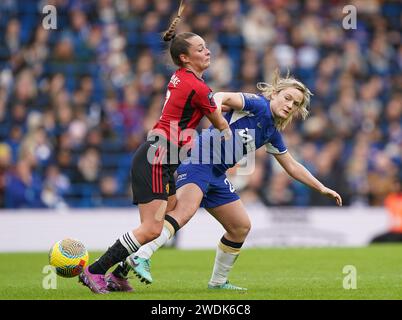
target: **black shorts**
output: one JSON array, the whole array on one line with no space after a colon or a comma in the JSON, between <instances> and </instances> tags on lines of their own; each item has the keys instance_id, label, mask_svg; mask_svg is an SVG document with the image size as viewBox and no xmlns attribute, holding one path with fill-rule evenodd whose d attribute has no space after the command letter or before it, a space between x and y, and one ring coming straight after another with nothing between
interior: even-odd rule
<instances>
[{"instance_id":1,"label":"black shorts","mask_svg":"<svg viewBox=\"0 0 402 320\"><path fill-rule=\"evenodd\" d=\"M175 160L174 164L170 164L171 158L171 151L170 144L157 138L153 137L141 145L136 151L132 161L131 174L131 179L133 198L133 204L146 203L156 199L167 200L169 196L174 195L176 192L174 174L179 164ZM174 152L177 152L177 147L173 148Z\"/></svg>"}]
</instances>

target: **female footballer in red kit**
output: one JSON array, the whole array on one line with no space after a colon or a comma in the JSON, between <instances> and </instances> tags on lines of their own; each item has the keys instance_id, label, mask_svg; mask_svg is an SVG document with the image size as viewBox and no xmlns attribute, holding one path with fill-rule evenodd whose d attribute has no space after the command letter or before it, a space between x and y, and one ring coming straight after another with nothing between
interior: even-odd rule
<instances>
[{"instance_id":1,"label":"female footballer in red kit","mask_svg":"<svg viewBox=\"0 0 402 320\"><path fill-rule=\"evenodd\" d=\"M105 276L106 272L115 264L125 260L129 255L135 252L143 245L157 238L161 233L165 218L172 226L176 223L164 214L174 209L176 202L176 189L173 175L180 163L177 155L183 147L190 143L191 139L182 139L183 133L186 129L195 129L204 115L209 119L215 128L223 132L223 136L230 135L229 125L216 106L213 99L211 89L207 86L202 78L204 71L210 66L210 53L202 37L190 32L175 34L175 29L184 6L181 2L178 16L171 24L163 39L170 42L170 55L175 65L179 67L172 76L168 85L165 102L162 111L162 115L148 136L147 141L140 146L133 157L131 173L131 177L133 196L133 203L138 205L141 223L138 227L125 233L95 262L83 270L78 280L95 293L107 293L115 287L123 291L132 291L131 287L124 275L125 271L123 265L119 265L115 271Z\"/></svg>"}]
</instances>

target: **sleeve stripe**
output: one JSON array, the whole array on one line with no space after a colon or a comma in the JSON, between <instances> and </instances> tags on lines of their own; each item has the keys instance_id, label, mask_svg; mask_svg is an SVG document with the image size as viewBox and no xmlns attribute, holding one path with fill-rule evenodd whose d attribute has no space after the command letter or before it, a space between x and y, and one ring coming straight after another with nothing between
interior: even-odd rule
<instances>
[{"instance_id":1,"label":"sleeve stripe","mask_svg":"<svg viewBox=\"0 0 402 320\"><path fill-rule=\"evenodd\" d=\"M242 111L244 109L245 105L245 99L243 93L240 93L241 97L242 97L243 105L242 109L239 111Z\"/></svg>"},{"instance_id":2,"label":"sleeve stripe","mask_svg":"<svg viewBox=\"0 0 402 320\"><path fill-rule=\"evenodd\" d=\"M283 154L287 152L288 150L287 149L281 152L279 150L278 152L274 152L266 150L267 153L276 155L281 154Z\"/></svg>"},{"instance_id":3,"label":"sleeve stripe","mask_svg":"<svg viewBox=\"0 0 402 320\"><path fill-rule=\"evenodd\" d=\"M275 147L269 142L265 144L265 149L267 153L274 154L283 154L287 152L287 148L284 149L286 150L281 151L276 147Z\"/></svg>"}]
</instances>

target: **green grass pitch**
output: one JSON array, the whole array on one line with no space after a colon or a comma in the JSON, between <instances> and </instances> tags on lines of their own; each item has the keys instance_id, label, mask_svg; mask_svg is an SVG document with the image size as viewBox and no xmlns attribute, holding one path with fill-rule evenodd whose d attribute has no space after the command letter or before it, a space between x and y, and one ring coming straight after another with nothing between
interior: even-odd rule
<instances>
[{"instance_id":1,"label":"green grass pitch","mask_svg":"<svg viewBox=\"0 0 402 320\"><path fill-rule=\"evenodd\" d=\"M211 274L215 254L215 250L191 250L162 249L153 256L151 268L154 283L150 285L141 284L134 276L130 281L136 289L134 293L113 293L106 295L94 295L85 287L78 283L77 278L66 279L57 277L57 289L44 289L42 283L47 274L42 273L44 266L48 264L47 253L0 253L0 299L58 299L100 300L104 299L165 300L231 300L316 299L402 299L402 245L394 245L379 245L362 248L290 248L244 249L231 272L229 279L234 284L249 288L247 293L207 290L207 283ZM357 289L343 289L344 277L349 275L342 272L345 265L353 265L356 269L356 279ZM90 261L94 261L101 254L98 252L90 252Z\"/></svg>"}]
</instances>

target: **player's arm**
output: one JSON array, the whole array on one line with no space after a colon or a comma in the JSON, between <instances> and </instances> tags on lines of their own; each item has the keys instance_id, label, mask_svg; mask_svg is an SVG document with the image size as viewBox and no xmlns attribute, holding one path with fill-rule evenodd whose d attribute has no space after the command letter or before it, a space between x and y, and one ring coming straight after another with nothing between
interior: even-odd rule
<instances>
[{"instance_id":1,"label":"player's arm","mask_svg":"<svg viewBox=\"0 0 402 320\"><path fill-rule=\"evenodd\" d=\"M274 154L275 158L290 176L295 179L316 190L322 194L335 199L338 206L342 206L342 199L340 195L336 192L326 187L307 170L303 165L298 162L291 156L289 152L287 152L280 154Z\"/></svg>"},{"instance_id":2,"label":"player's arm","mask_svg":"<svg viewBox=\"0 0 402 320\"><path fill-rule=\"evenodd\" d=\"M217 108L215 111L205 115L207 116L207 117L211 122L214 127L219 130L222 131L229 128L229 125L227 121L223 116L220 110L220 108Z\"/></svg>"},{"instance_id":3,"label":"player's arm","mask_svg":"<svg viewBox=\"0 0 402 320\"><path fill-rule=\"evenodd\" d=\"M217 106L214 98L213 100L213 95L210 89L205 85L197 87L196 93L193 99L195 107L201 110L202 113L209 119L213 126L217 129L222 133L225 140L227 140L232 137L232 133L230 129L229 125L227 121L222 114L220 106Z\"/></svg>"},{"instance_id":4,"label":"player's arm","mask_svg":"<svg viewBox=\"0 0 402 320\"><path fill-rule=\"evenodd\" d=\"M230 139L232 135L229 125L227 121L223 116L221 112L220 108L216 108L216 110L215 111L208 114L206 114L206 116L210 121L215 128L222 132L225 139L226 140Z\"/></svg>"},{"instance_id":5,"label":"player's arm","mask_svg":"<svg viewBox=\"0 0 402 320\"><path fill-rule=\"evenodd\" d=\"M214 99L217 106L219 108L224 112L230 111L231 109L236 110L242 110L244 106L244 100L242 94L238 92L218 92L214 94Z\"/></svg>"}]
</instances>

